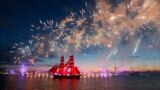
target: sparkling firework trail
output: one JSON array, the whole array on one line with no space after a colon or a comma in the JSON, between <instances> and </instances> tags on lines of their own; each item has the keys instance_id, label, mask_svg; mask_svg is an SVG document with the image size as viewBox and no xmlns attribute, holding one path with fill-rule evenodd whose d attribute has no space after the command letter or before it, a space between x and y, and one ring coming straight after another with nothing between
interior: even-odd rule
<instances>
[{"instance_id":1,"label":"sparkling firework trail","mask_svg":"<svg viewBox=\"0 0 160 90\"><path fill-rule=\"evenodd\" d=\"M139 38L136 43L132 53L132 55L136 55L135 54L138 50L141 40L141 38Z\"/></svg>"}]
</instances>

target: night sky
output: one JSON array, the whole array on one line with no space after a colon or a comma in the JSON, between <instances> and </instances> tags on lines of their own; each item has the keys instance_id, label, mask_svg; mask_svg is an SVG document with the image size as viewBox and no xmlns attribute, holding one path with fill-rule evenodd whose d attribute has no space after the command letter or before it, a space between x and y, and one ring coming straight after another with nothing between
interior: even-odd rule
<instances>
[{"instance_id":1,"label":"night sky","mask_svg":"<svg viewBox=\"0 0 160 90\"><path fill-rule=\"evenodd\" d=\"M22 0L24 1L18 0L12 1L8 0L4 0L0 2L0 14L1 12L0 19L1 37L1 44L5 43L10 44L12 44L18 40L18 42L21 41L25 40L29 38L31 34L29 30L30 29L30 25L33 24L37 23L39 19L43 20L47 20L54 19L55 21L59 21L65 18L66 15L70 14L71 10L72 11L76 12L84 6L84 1L82 0L47 0L49 1L41 0L36 1L30 0Z\"/></svg>"},{"instance_id":2,"label":"night sky","mask_svg":"<svg viewBox=\"0 0 160 90\"><path fill-rule=\"evenodd\" d=\"M44 20L48 20L53 19L58 22L63 19L72 11L76 12L83 7L85 2L82 0L47 0L49 1L43 0L21 0L17 0L13 1L9 0L1 0L0 3L0 14L1 12L0 19L0 45L4 48L1 48L2 53L1 51L2 57L1 55L3 61L12 62L7 56L6 53L8 53L10 51L10 47L15 43L28 41L28 40L32 34L29 29L31 28L31 24L35 24L38 23L39 19ZM94 2L90 2L93 3L94 5ZM5 53L3 53L4 51ZM9 60L6 60L7 59Z\"/></svg>"},{"instance_id":3,"label":"night sky","mask_svg":"<svg viewBox=\"0 0 160 90\"><path fill-rule=\"evenodd\" d=\"M31 35L35 35L36 32L32 32L30 29L32 25L38 25L39 21L43 21L52 20L60 24L68 16L73 12L78 16L82 16L80 10L84 9L87 13L89 10L92 15L96 10L96 6L98 2L95 0L1 0L0 3L0 52L0 56L1 60L0 61L1 65L6 64L14 64L13 57L17 55L15 54L8 53L13 50L13 46L17 43L23 42L24 46L28 44L28 40L32 39ZM119 71L124 70L130 70L131 68L134 70L160 70L160 40L159 38L160 34L159 23L156 22L152 23L152 21L146 19L147 24L145 29L139 25L135 26L142 32L135 32L134 36L130 37L126 40L128 33L125 32L124 27L121 33L121 39L115 39L116 35L111 41L113 41L113 45L105 47L104 42L100 42L100 46L95 46L91 44L89 48L84 45L82 45L81 51L77 53L73 52L68 53L64 54L66 61L69 57L69 53L75 55L76 63L81 70L91 70L95 71L102 70L106 70L106 68L111 71L114 70L115 61ZM38 65L41 64L45 65L57 63L59 56L55 54L48 57L43 57L39 56L34 62L34 65ZM130 3L132 0L130 2L123 0L99 0L104 2L112 8L108 10L111 14L112 12L111 17L117 12L117 14L121 14L115 9L122 3ZM98 25L102 23L103 28L107 28L104 26L109 24L107 23L103 24L105 20L106 15L102 16L102 15L97 16L95 20L91 20L89 21L98 23ZM125 14L132 19L133 21L137 14L142 12L134 13L136 12L129 13L133 10L129 9ZM160 16L150 15L154 18L160 18ZM87 19L90 17L90 14L85 14ZM103 20L99 20L99 17L105 18ZM106 20L110 24L114 24L110 21ZM38 31L40 34L45 32ZM58 41L62 42L60 37ZM146 2L143 6L148 5ZM140 4L143 2L135 2ZM104 9L106 6L103 3ZM108 9L104 10L106 13ZM92 43L94 40L90 39ZM115 26L118 27L117 23ZM87 2L87 7L85 6ZM120 7L119 11L122 9ZM154 8L153 10L157 11ZM67 34L71 35L68 32ZM139 7L142 5L138 5ZM68 44L71 46L73 45ZM117 22L118 24L118 19Z\"/></svg>"}]
</instances>

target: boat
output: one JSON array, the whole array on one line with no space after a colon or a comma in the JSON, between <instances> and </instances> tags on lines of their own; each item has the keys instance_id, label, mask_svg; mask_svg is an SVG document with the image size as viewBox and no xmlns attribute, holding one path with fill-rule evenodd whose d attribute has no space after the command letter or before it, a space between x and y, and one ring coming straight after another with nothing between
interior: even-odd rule
<instances>
[{"instance_id":1,"label":"boat","mask_svg":"<svg viewBox=\"0 0 160 90\"><path fill-rule=\"evenodd\" d=\"M64 56L61 56L60 62L59 65L55 65L49 70L49 74L50 72L52 74L54 78L62 78L75 79L73 78L79 79L81 75L79 70L78 70L77 66L74 65L74 57L72 54L69 59L65 64L64 61Z\"/></svg>"}]
</instances>

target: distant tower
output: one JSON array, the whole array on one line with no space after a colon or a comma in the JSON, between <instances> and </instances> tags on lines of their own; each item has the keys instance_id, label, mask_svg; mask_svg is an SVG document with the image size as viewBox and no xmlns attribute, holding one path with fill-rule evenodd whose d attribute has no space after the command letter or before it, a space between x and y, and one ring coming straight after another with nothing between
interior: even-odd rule
<instances>
[{"instance_id":1,"label":"distant tower","mask_svg":"<svg viewBox=\"0 0 160 90\"><path fill-rule=\"evenodd\" d=\"M114 70L115 74L117 71L116 60L116 58L114 58Z\"/></svg>"},{"instance_id":2,"label":"distant tower","mask_svg":"<svg viewBox=\"0 0 160 90\"><path fill-rule=\"evenodd\" d=\"M134 71L133 70L132 65L130 68L130 72Z\"/></svg>"}]
</instances>

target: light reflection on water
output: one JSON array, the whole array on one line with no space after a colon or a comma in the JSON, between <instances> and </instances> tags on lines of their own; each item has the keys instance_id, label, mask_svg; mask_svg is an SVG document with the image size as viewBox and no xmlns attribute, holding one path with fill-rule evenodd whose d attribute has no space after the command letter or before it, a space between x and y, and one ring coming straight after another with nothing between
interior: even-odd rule
<instances>
[{"instance_id":1,"label":"light reflection on water","mask_svg":"<svg viewBox=\"0 0 160 90\"><path fill-rule=\"evenodd\" d=\"M72 79L56 79L48 77L30 77L12 76L1 76L0 81L0 86L1 84L0 90L152 90L160 90L160 77L115 77L91 78Z\"/></svg>"}]
</instances>

